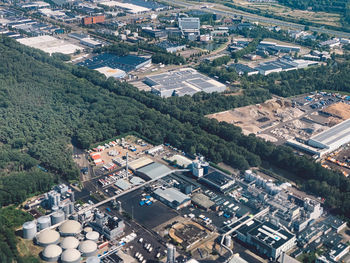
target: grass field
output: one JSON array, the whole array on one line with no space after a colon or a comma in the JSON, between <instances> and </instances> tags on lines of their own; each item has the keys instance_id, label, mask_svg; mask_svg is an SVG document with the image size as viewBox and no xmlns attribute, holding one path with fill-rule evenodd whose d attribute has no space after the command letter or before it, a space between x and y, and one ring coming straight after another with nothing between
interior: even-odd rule
<instances>
[{"instance_id":1,"label":"grass field","mask_svg":"<svg viewBox=\"0 0 350 263\"><path fill-rule=\"evenodd\" d=\"M325 25L336 26L341 26L340 19L340 14L321 12L317 12L304 10L300 10L294 9L281 5L277 3L253 3L246 0L235 0L233 4L254 10L259 10L280 16L285 16L283 17L308 21L317 23Z\"/></svg>"}]
</instances>

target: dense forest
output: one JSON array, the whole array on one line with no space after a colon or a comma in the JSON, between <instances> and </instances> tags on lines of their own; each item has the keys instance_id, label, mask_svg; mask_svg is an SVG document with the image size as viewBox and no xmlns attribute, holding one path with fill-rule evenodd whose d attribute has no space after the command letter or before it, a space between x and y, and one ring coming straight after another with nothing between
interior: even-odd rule
<instances>
[{"instance_id":1,"label":"dense forest","mask_svg":"<svg viewBox=\"0 0 350 263\"><path fill-rule=\"evenodd\" d=\"M206 118L205 114L260 102L270 97L270 92L285 95L300 93L304 91L328 86L340 89L350 91L350 82L346 78L349 73L349 65L340 63L334 66L289 72L279 75L242 79L244 93L238 96L223 96L219 94L197 94L192 97L178 97L163 99L150 93L142 92L126 83L121 83L89 69L65 63L58 57L50 57L43 52L25 47L10 39L0 36L0 64L0 113L1 117L0 139L3 158L0 164L1 174L0 187L8 191L0 191L0 203L5 204L22 202L25 197L48 189L59 178L68 180L76 178L78 174L71 157L72 144L86 149L92 144L128 132L135 132L157 143L167 142L189 153L201 153L214 163L224 162L238 169L243 170L251 166L273 166L287 171L297 178L297 184L304 189L326 198L326 205L339 214L350 217L350 182L342 175L323 168L308 158L296 156L289 147L277 147L252 135L246 136L242 135L240 128ZM284 90L283 85L276 81L279 78L284 78L291 88ZM36 165L44 166L49 172L41 171ZM312 73L314 78L300 78ZM320 82L311 86L315 79Z\"/></svg>"}]
</instances>

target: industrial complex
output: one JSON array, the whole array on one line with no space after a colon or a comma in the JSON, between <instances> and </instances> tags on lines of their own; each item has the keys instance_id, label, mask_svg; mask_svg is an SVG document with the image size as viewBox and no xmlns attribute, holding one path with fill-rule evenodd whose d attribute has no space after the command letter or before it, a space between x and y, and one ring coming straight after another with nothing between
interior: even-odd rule
<instances>
[{"instance_id":1,"label":"industrial complex","mask_svg":"<svg viewBox=\"0 0 350 263\"><path fill-rule=\"evenodd\" d=\"M226 90L226 86L223 84L202 74L191 68L183 68L178 70L156 75L148 76L144 81L147 85L151 86L152 93L156 94L162 97L178 96L191 95L202 91L207 93L218 92L222 92Z\"/></svg>"}]
</instances>

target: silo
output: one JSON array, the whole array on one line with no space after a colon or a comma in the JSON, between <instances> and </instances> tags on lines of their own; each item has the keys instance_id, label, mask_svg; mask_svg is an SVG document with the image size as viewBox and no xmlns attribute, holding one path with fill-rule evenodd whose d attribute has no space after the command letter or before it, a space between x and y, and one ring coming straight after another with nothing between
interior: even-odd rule
<instances>
[{"instance_id":1,"label":"silo","mask_svg":"<svg viewBox=\"0 0 350 263\"><path fill-rule=\"evenodd\" d=\"M35 236L37 232L37 226L35 222L36 221L28 221L30 222L25 222L23 225L23 237L24 239L28 239L32 240Z\"/></svg>"},{"instance_id":2,"label":"silo","mask_svg":"<svg viewBox=\"0 0 350 263\"><path fill-rule=\"evenodd\" d=\"M60 236L58 232L54 230L46 229L37 235L36 240L38 245L41 246L45 247L52 244L57 244L59 241Z\"/></svg>"},{"instance_id":3,"label":"silo","mask_svg":"<svg viewBox=\"0 0 350 263\"><path fill-rule=\"evenodd\" d=\"M65 219L65 215L63 211L61 210L60 210L56 212L51 215L51 219L52 225L55 225L64 221Z\"/></svg>"},{"instance_id":4,"label":"silo","mask_svg":"<svg viewBox=\"0 0 350 263\"><path fill-rule=\"evenodd\" d=\"M203 173L204 175L208 174L209 170L209 163L207 162L203 162L202 161L201 166L203 169Z\"/></svg>"},{"instance_id":5,"label":"silo","mask_svg":"<svg viewBox=\"0 0 350 263\"><path fill-rule=\"evenodd\" d=\"M69 206L69 214L71 214L75 211L74 208L74 203L70 203Z\"/></svg>"},{"instance_id":6,"label":"silo","mask_svg":"<svg viewBox=\"0 0 350 263\"><path fill-rule=\"evenodd\" d=\"M76 220L77 222L78 218L78 214L76 213L75 213L71 215L71 219L74 220Z\"/></svg>"},{"instance_id":7,"label":"silo","mask_svg":"<svg viewBox=\"0 0 350 263\"><path fill-rule=\"evenodd\" d=\"M88 232L92 232L94 230L90 227L85 227L84 230L83 230L86 235Z\"/></svg>"},{"instance_id":8,"label":"silo","mask_svg":"<svg viewBox=\"0 0 350 263\"><path fill-rule=\"evenodd\" d=\"M96 256L91 257L87 258L86 263L100 263L101 262L99 258Z\"/></svg>"},{"instance_id":9,"label":"silo","mask_svg":"<svg viewBox=\"0 0 350 263\"><path fill-rule=\"evenodd\" d=\"M62 252L62 248L57 245L52 244L54 245L49 245L43 250L42 255L43 260L49 262L57 262Z\"/></svg>"},{"instance_id":10,"label":"silo","mask_svg":"<svg viewBox=\"0 0 350 263\"><path fill-rule=\"evenodd\" d=\"M90 257L95 255L97 251L97 244L94 242L90 240L86 240L86 241L81 242L79 246L79 250L81 253L83 257Z\"/></svg>"},{"instance_id":11,"label":"silo","mask_svg":"<svg viewBox=\"0 0 350 263\"><path fill-rule=\"evenodd\" d=\"M224 241L225 241L225 245L228 247L232 246L231 245L231 236L230 235L226 235Z\"/></svg>"},{"instance_id":12,"label":"silo","mask_svg":"<svg viewBox=\"0 0 350 263\"><path fill-rule=\"evenodd\" d=\"M266 184L266 189L268 193L269 191L269 194L274 186L274 184L270 182L269 182L267 183Z\"/></svg>"},{"instance_id":13,"label":"silo","mask_svg":"<svg viewBox=\"0 0 350 263\"><path fill-rule=\"evenodd\" d=\"M70 249L76 249L79 245L79 240L77 238L70 236L68 237L66 237L61 241L60 246L61 246L63 250Z\"/></svg>"},{"instance_id":14,"label":"silo","mask_svg":"<svg viewBox=\"0 0 350 263\"><path fill-rule=\"evenodd\" d=\"M51 220L49 216L41 216L43 217L39 217L37 221L38 225L38 230L40 231L47 228L51 225Z\"/></svg>"},{"instance_id":15,"label":"silo","mask_svg":"<svg viewBox=\"0 0 350 263\"><path fill-rule=\"evenodd\" d=\"M69 214L70 214L69 209L69 204L67 205L65 205L62 210L64 210L62 211L66 214L67 218Z\"/></svg>"},{"instance_id":16,"label":"silo","mask_svg":"<svg viewBox=\"0 0 350 263\"><path fill-rule=\"evenodd\" d=\"M251 170L246 170L244 176L245 174L245 180L250 181L251 180L251 176L252 172Z\"/></svg>"},{"instance_id":17,"label":"silo","mask_svg":"<svg viewBox=\"0 0 350 263\"><path fill-rule=\"evenodd\" d=\"M90 231L92 232L88 232L86 235L86 240L90 240L94 242L97 242L99 238L99 233L95 231Z\"/></svg>"},{"instance_id":18,"label":"silo","mask_svg":"<svg viewBox=\"0 0 350 263\"><path fill-rule=\"evenodd\" d=\"M52 212L55 212L59 210L59 207L55 205L53 206L52 207Z\"/></svg>"},{"instance_id":19,"label":"silo","mask_svg":"<svg viewBox=\"0 0 350 263\"><path fill-rule=\"evenodd\" d=\"M61 263L77 263L81 262L81 253L76 249L68 249L64 251L61 256Z\"/></svg>"}]
</instances>

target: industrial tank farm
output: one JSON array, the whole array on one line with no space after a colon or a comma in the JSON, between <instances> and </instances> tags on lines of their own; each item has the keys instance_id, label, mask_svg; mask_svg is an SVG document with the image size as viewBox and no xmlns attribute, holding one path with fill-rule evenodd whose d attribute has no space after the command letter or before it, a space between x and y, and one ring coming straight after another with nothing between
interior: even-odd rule
<instances>
[{"instance_id":1,"label":"industrial tank farm","mask_svg":"<svg viewBox=\"0 0 350 263\"><path fill-rule=\"evenodd\" d=\"M81 232L81 224L78 222L74 220L69 220L65 222L59 227L59 229L61 236L74 236Z\"/></svg>"},{"instance_id":2,"label":"industrial tank farm","mask_svg":"<svg viewBox=\"0 0 350 263\"><path fill-rule=\"evenodd\" d=\"M44 249L42 253L42 257L45 261L52 262L57 262L59 258L62 253L62 248L57 245L49 245Z\"/></svg>"},{"instance_id":3,"label":"industrial tank farm","mask_svg":"<svg viewBox=\"0 0 350 263\"><path fill-rule=\"evenodd\" d=\"M68 249L64 251L61 256L61 263L79 263L81 260L81 254L78 250L74 249Z\"/></svg>"},{"instance_id":4,"label":"industrial tank farm","mask_svg":"<svg viewBox=\"0 0 350 263\"><path fill-rule=\"evenodd\" d=\"M40 233L39 234L36 239L39 246L45 247L52 244L57 244L59 241L60 236L58 232L54 230L50 230L49 229L45 230Z\"/></svg>"}]
</instances>

